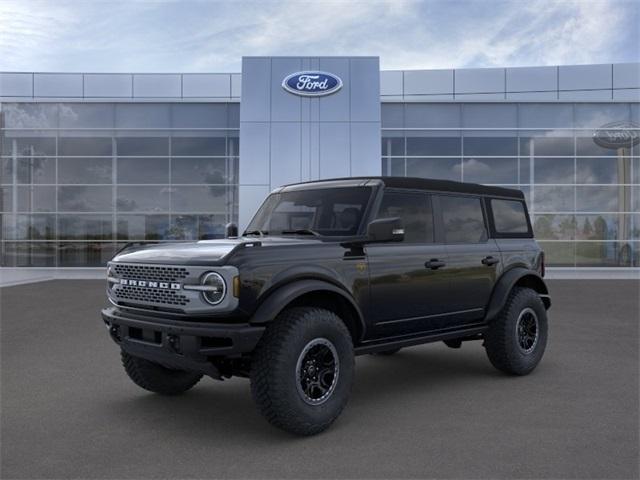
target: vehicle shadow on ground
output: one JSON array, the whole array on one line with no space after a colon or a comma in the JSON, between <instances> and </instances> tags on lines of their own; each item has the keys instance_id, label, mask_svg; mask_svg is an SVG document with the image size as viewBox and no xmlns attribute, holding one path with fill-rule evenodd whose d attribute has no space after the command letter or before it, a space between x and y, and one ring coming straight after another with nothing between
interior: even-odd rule
<instances>
[{"instance_id":1,"label":"vehicle shadow on ground","mask_svg":"<svg viewBox=\"0 0 640 480\"><path fill-rule=\"evenodd\" d=\"M271 441L287 442L298 438L269 426L259 414L252 400L248 379L233 379L222 383L205 378L194 389L181 396L169 397L149 393L132 388L108 403L105 407L114 411L115 417L125 422L135 421L138 427L159 430L159 435L171 434L188 436L192 441L209 439L214 442L233 442L235 438L239 444L249 435L253 438L263 436ZM427 402L434 391L441 393L442 389L458 390L460 383L506 378L491 367L487 358L477 353L460 355L461 350L435 350L422 347L404 350L393 356L371 356L359 357L356 363L356 378L349 404L337 425L346 428L357 423L363 418L371 418L379 414L381 408L387 401L397 404L409 399Z\"/></svg>"}]
</instances>

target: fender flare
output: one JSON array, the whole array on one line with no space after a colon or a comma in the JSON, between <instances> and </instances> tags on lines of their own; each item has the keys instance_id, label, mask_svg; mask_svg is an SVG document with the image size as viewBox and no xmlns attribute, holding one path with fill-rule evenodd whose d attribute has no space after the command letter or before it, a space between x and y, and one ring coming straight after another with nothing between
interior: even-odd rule
<instances>
[{"instance_id":1,"label":"fender flare","mask_svg":"<svg viewBox=\"0 0 640 480\"><path fill-rule=\"evenodd\" d=\"M544 304L546 309L550 308L551 303L547 287L539 273L533 270L521 267L516 267L505 272L498 280L493 290L488 306L485 321L489 322L495 318L503 308L513 287L519 283L531 288L537 292L541 298Z\"/></svg>"},{"instance_id":2,"label":"fender flare","mask_svg":"<svg viewBox=\"0 0 640 480\"><path fill-rule=\"evenodd\" d=\"M270 322L289 304L297 298L303 295L314 292L327 292L340 295L352 308L356 313L356 319L360 333L361 338L365 331L365 326L362 313L352 296L348 292L334 284L322 280L314 279L302 279L292 281L274 289L258 307L251 317L250 324L265 324Z\"/></svg>"}]
</instances>

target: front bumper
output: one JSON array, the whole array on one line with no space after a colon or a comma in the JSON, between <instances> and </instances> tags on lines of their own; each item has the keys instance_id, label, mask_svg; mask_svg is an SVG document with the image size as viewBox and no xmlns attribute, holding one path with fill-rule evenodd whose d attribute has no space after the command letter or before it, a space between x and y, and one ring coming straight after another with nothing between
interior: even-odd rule
<instances>
[{"instance_id":1,"label":"front bumper","mask_svg":"<svg viewBox=\"0 0 640 480\"><path fill-rule=\"evenodd\" d=\"M115 307L109 307L102 310L102 317L113 340L126 352L133 356L144 358L170 368L200 372L220 379L220 373L209 357L239 357L243 354L253 351L264 331L265 327L253 326L246 323L234 324L191 322L164 319L121 310Z\"/></svg>"}]
</instances>

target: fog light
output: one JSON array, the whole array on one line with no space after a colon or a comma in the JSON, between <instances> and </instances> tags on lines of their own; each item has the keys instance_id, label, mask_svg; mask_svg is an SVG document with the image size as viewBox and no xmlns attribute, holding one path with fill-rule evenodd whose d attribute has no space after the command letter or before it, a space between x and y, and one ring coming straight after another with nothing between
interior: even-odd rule
<instances>
[{"instance_id":1,"label":"fog light","mask_svg":"<svg viewBox=\"0 0 640 480\"><path fill-rule=\"evenodd\" d=\"M207 289L202 291L202 295L207 302L212 305L217 305L224 299L226 292L226 285L222 276L214 272L210 272L203 277L202 282L203 286Z\"/></svg>"}]
</instances>

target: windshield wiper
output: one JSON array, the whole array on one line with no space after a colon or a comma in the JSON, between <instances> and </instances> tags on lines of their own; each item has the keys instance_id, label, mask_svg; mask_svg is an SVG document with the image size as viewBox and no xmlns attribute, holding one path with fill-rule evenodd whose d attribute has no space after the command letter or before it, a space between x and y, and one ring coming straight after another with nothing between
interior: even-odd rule
<instances>
[{"instance_id":1,"label":"windshield wiper","mask_svg":"<svg viewBox=\"0 0 640 480\"><path fill-rule=\"evenodd\" d=\"M250 231L245 231L242 236L253 235L266 236L268 233L268 231L264 230L248 230Z\"/></svg>"},{"instance_id":2,"label":"windshield wiper","mask_svg":"<svg viewBox=\"0 0 640 480\"><path fill-rule=\"evenodd\" d=\"M321 235L317 232L313 230L309 229L295 229L293 230L284 230L280 233L285 234L289 234L308 235L319 236Z\"/></svg>"}]
</instances>

